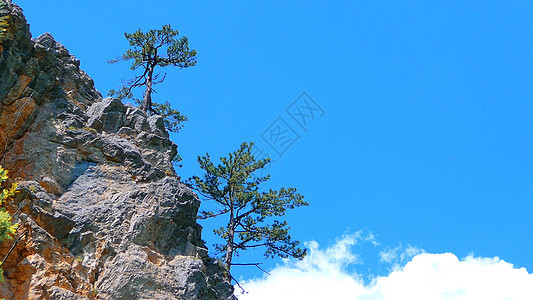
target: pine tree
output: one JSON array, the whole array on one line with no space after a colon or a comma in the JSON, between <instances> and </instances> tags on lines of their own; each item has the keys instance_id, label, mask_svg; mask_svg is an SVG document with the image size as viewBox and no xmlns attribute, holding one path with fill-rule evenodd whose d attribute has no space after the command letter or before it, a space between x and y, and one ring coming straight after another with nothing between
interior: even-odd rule
<instances>
[{"instance_id":1,"label":"pine tree","mask_svg":"<svg viewBox=\"0 0 533 300\"><path fill-rule=\"evenodd\" d=\"M286 210L308 205L295 188L282 188L278 190L260 191L259 185L269 179L270 175L259 177L255 176L254 172L265 167L271 159L256 160L251 153L253 143L245 143L241 145L240 149L232 153L227 157L220 158L221 164L215 165L208 154L198 158L199 165L205 172L202 177L194 176L187 183L207 200L213 200L222 208L215 211L202 211L199 218L204 219L225 215L228 220L227 225L215 230L215 234L223 238L225 243L214 245L218 255L222 255L224 265L229 272L233 264L233 258L239 251L262 247L266 248L264 254L267 258L276 256L302 258L306 255L306 250L298 247L299 243L291 238L287 222L278 218L285 215Z\"/></svg>"},{"instance_id":2,"label":"pine tree","mask_svg":"<svg viewBox=\"0 0 533 300\"><path fill-rule=\"evenodd\" d=\"M149 114L162 114L166 121L168 131L176 131L181 128L180 123L187 119L176 110L171 109L168 102L161 104L153 103L152 99L152 95L154 91L153 86L164 81L166 74L162 76L160 73L155 73L157 67L175 66L182 69L196 65L196 50L190 50L188 44L188 38L184 36L178 39L179 32L172 29L171 25L164 25L161 30L150 30L146 33L139 30L131 34L125 33L125 37L128 41L131 47L120 57L108 62L113 63L121 61L133 60L131 67L132 70L142 69L142 73L127 81L124 87L118 91L111 90L109 95L118 97L120 99L131 98L132 89L145 86L143 98L140 102L140 106L143 111Z\"/></svg>"}]
</instances>

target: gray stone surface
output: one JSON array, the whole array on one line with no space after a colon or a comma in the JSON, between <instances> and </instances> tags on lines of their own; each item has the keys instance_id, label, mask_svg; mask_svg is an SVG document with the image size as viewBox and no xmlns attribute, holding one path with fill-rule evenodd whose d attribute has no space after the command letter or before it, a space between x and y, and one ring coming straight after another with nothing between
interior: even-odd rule
<instances>
[{"instance_id":1,"label":"gray stone surface","mask_svg":"<svg viewBox=\"0 0 533 300\"><path fill-rule=\"evenodd\" d=\"M89 300L90 298L83 296L78 295L68 290L63 289L56 286L55 286L50 289L50 294L49 298L51 299L58 300Z\"/></svg>"},{"instance_id":2,"label":"gray stone surface","mask_svg":"<svg viewBox=\"0 0 533 300\"><path fill-rule=\"evenodd\" d=\"M20 7L10 4L3 14L11 14L9 35L0 41L0 124L14 124L12 130L7 130L10 125L0 126L0 154L12 176L19 181L19 192L14 202L23 210L22 216L30 226L36 258L14 261L5 274L17 274L20 270L31 271L23 264L30 264L34 274L20 283L21 278L8 277L6 283L0 285L0 293L7 295L33 295L53 299L233 299L233 287L222 279L222 268L209 257L201 237L201 228L196 222L199 198L179 180L171 162L177 153L177 146L170 140L161 117L147 115L139 109L112 98L102 99L93 82L80 68L80 62L48 33L32 40ZM38 278L50 269L67 278L72 275L76 284ZM52 263L54 256L48 253L51 246L68 261Z\"/></svg>"}]
</instances>

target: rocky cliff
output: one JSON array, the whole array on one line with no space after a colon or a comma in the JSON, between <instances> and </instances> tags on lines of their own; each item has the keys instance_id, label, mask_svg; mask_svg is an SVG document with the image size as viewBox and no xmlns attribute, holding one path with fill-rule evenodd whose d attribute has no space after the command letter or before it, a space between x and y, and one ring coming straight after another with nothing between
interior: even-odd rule
<instances>
[{"instance_id":1,"label":"rocky cliff","mask_svg":"<svg viewBox=\"0 0 533 300\"><path fill-rule=\"evenodd\" d=\"M19 6L0 0L0 18L5 21L0 39L0 163L9 169L11 178L18 183L18 193L13 202L7 204L20 226L18 230L20 240L4 265L6 281L0 284L0 297L8 299L233 299L232 286L222 278L222 268L209 258L201 236L201 227L195 222L199 203L198 197L180 181L171 163L178 147L170 141L161 117L147 115L138 109L111 98L102 99L93 82L80 68L80 62L48 33L32 40L27 23ZM4 257L15 241L8 241L0 245L0 258Z\"/></svg>"}]
</instances>

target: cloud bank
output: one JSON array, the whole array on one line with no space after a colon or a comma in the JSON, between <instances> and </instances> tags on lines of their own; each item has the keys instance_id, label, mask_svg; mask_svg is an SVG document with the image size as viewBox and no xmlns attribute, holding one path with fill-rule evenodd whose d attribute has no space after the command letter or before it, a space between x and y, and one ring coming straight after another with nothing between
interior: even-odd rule
<instances>
[{"instance_id":1,"label":"cloud bank","mask_svg":"<svg viewBox=\"0 0 533 300\"><path fill-rule=\"evenodd\" d=\"M533 274L529 274L525 268L514 268L512 264L498 258L485 258L469 256L462 259L451 253L431 254L414 247L403 248L397 247L380 252L381 261L392 265L392 271L386 276L378 276L369 284L364 284L360 274L347 272L347 265L360 263L358 256L352 250L352 246L363 240L375 242L371 235L364 236L359 232L341 238L333 245L325 249L320 249L319 244L313 241L306 244L310 251L308 256L301 261L285 260L283 264L270 271L270 275L260 279L241 282L248 293L238 295L239 300L304 299L328 299L385 300L472 300L529 300L533 299ZM240 288L236 287L236 293Z\"/></svg>"}]
</instances>

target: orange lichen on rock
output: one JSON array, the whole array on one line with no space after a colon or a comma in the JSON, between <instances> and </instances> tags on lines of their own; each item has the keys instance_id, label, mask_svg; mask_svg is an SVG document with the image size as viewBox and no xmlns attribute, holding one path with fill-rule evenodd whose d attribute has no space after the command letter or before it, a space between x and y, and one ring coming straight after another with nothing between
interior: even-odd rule
<instances>
[{"instance_id":1,"label":"orange lichen on rock","mask_svg":"<svg viewBox=\"0 0 533 300\"><path fill-rule=\"evenodd\" d=\"M0 127L0 156L4 154L7 142L7 135L3 127Z\"/></svg>"},{"instance_id":2,"label":"orange lichen on rock","mask_svg":"<svg viewBox=\"0 0 533 300\"><path fill-rule=\"evenodd\" d=\"M14 100L19 99L22 94L28 85L32 80L32 78L26 75L22 74L23 75L19 75L17 83L13 86L9 92L6 97L7 99L7 103L10 104L9 101L10 99Z\"/></svg>"},{"instance_id":3,"label":"orange lichen on rock","mask_svg":"<svg viewBox=\"0 0 533 300\"><path fill-rule=\"evenodd\" d=\"M10 105L3 105L0 111L0 128L3 128L5 133L7 134L7 139L12 139L23 133L29 126L35 117L38 108L36 102L32 98L28 97L24 97L15 101L15 102Z\"/></svg>"},{"instance_id":4,"label":"orange lichen on rock","mask_svg":"<svg viewBox=\"0 0 533 300\"><path fill-rule=\"evenodd\" d=\"M0 284L0 297L8 299L49 299L52 290L59 288L65 290L65 292L87 297L89 299L95 299L92 287L81 270L73 266L77 263L72 255L68 250L61 246L55 238L47 234L44 240L42 235L38 240L34 239L31 233L32 228L38 228L35 225L31 226L27 226L28 234L16 247L9 257L4 266L6 281ZM0 255L4 256L12 245L13 241L0 245Z\"/></svg>"},{"instance_id":5,"label":"orange lichen on rock","mask_svg":"<svg viewBox=\"0 0 533 300\"><path fill-rule=\"evenodd\" d=\"M26 178L29 171L31 171L32 167L31 163L23 158L24 148L24 139L17 140L10 146L8 155L16 159L11 159L9 163L6 167L10 169L10 175L12 179L19 180ZM0 157L4 154L4 149L0 149ZM1 163L3 164L3 160Z\"/></svg>"},{"instance_id":6,"label":"orange lichen on rock","mask_svg":"<svg viewBox=\"0 0 533 300\"><path fill-rule=\"evenodd\" d=\"M61 195L63 192L63 190L56 180L50 177L46 177L41 181L38 183L49 193L56 195Z\"/></svg>"},{"instance_id":7,"label":"orange lichen on rock","mask_svg":"<svg viewBox=\"0 0 533 300\"><path fill-rule=\"evenodd\" d=\"M147 259L152 263L157 266L160 266L167 262L166 261L165 257L159 253L154 251L147 247L142 247L142 249L147 255Z\"/></svg>"}]
</instances>

